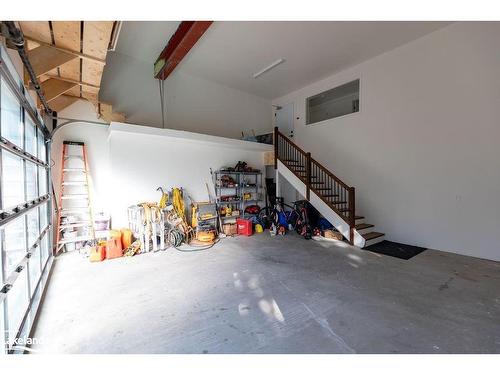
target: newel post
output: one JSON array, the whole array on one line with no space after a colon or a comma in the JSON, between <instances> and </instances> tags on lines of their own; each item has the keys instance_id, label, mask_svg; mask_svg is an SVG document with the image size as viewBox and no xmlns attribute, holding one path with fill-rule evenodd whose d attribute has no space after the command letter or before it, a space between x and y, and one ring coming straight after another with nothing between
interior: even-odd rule
<instances>
[{"instance_id":1,"label":"newel post","mask_svg":"<svg viewBox=\"0 0 500 375\"><path fill-rule=\"evenodd\" d=\"M274 167L275 171L277 169L278 151L278 138L279 134L278 127L274 127Z\"/></svg>"},{"instance_id":2,"label":"newel post","mask_svg":"<svg viewBox=\"0 0 500 375\"><path fill-rule=\"evenodd\" d=\"M308 152L306 154L306 198L308 202L310 199L311 176L311 154L312 153Z\"/></svg>"},{"instance_id":3,"label":"newel post","mask_svg":"<svg viewBox=\"0 0 500 375\"><path fill-rule=\"evenodd\" d=\"M355 219L355 188L350 186L349 191L349 209L350 229L350 241L351 245L354 245L354 239Z\"/></svg>"}]
</instances>

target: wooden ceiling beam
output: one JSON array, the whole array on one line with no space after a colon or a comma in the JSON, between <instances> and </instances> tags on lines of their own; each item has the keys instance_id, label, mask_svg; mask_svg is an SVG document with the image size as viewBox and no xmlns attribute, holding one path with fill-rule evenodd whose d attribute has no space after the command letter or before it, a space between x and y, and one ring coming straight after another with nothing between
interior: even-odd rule
<instances>
[{"instance_id":1,"label":"wooden ceiling beam","mask_svg":"<svg viewBox=\"0 0 500 375\"><path fill-rule=\"evenodd\" d=\"M55 99L73 88L77 86L76 84L55 79L51 78L41 84L42 89L44 93L46 100L49 102Z\"/></svg>"},{"instance_id":2,"label":"wooden ceiling beam","mask_svg":"<svg viewBox=\"0 0 500 375\"><path fill-rule=\"evenodd\" d=\"M203 35L213 22L214 21L182 21L173 35L172 35L167 44L154 64L154 76L156 79L165 80L188 53Z\"/></svg>"},{"instance_id":3,"label":"wooden ceiling beam","mask_svg":"<svg viewBox=\"0 0 500 375\"><path fill-rule=\"evenodd\" d=\"M74 55L41 45L27 52L29 60L37 77L47 73L56 68L76 58Z\"/></svg>"},{"instance_id":4,"label":"wooden ceiling beam","mask_svg":"<svg viewBox=\"0 0 500 375\"><path fill-rule=\"evenodd\" d=\"M67 82L72 83L77 85L82 86L88 87L96 89L100 89L100 86L89 83L84 82L77 80L70 79L57 76L49 75L45 75L50 78Z\"/></svg>"},{"instance_id":5,"label":"wooden ceiling beam","mask_svg":"<svg viewBox=\"0 0 500 375\"><path fill-rule=\"evenodd\" d=\"M25 39L31 41L40 45L41 46L55 50L61 52L71 55L76 58L77 57L81 59L91 61L97 63L101 65L105 65L106 61L103 59L98 58L90 55L78 52L73 51L68 49L55 46L35 39L30 37L25 37Z\"/></svg>"}]
</instances>

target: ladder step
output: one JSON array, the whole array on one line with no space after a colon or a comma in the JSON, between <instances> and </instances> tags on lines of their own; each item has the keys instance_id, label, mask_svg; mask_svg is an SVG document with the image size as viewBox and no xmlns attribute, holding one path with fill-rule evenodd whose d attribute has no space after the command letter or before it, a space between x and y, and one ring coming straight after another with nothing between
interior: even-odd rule
<instances>
[{"instance_id":1,"label":"ladder step","mask_svg":"<svg viewBox=\"0 0 500 375\"><path fill-rule=\"evenodd\" d=\"M77 220L70 222L66 221L63 219L61 223L61 225L68 225L83 224L87 224L93 222L90 220L84 220L86 219L81 220Z\"/></svg>"},{"instance_id":2,"label":"ladder step","mask_svg":"<svg viewBox=\"0 0 500 375\"><path fill-rule=\"evenodd\" d=\"M61 212L67 213L70 212L89 212L90 208L88 207L75 207L73 208L65 208L61 209Z\"/></svg>"},{"instance_id":3,"label":"ladder step","mask_svg":"<svg viewBox=\"0 0 500 375\"><path fill-rule=\"evenodd\" d=\"M67 182L63 182L62 185L65 186L85 186L88 184L84 181L69 181Z\"/></svg>"},{"instance_id":4,"label":"ladder step","mask_svg":"<svg viewBox=\"0 0 500 375\"><path fill-rule=\"evenodd\" d=\"M58 243L58 244L63 245L69 243L79 242L84 241L88 241L92 239L92 237L90 236L81 236L79 237L69 238L60 240Z\"/></svg>"},{"instance_id":5,"label":"ladder step","mask_svg":"<svg viewBox=\"0 0 500 375\"><path fill-rule=\"evenodd\" d=\"M61 198L65 200L88 200L88 195L86 194L71 194L69 195L63 195Z\"/></svg>"},{"instance_id":6,"label":"ladder step","mask_svg":"<svg viewBox=\"0 0 500 375\"><path fill-rule=\"evenodd\" d=\"M90 227L93 225L86 223L88 224L82 223L78 224L64 224L60 225L59 230L62 230L72 228L79 228Z\"/></svg>"},{"instance_id":7,"label":"ladder step","mask_svg":"<svg viewBox=\"0 0 500 375\"><path fill-rule=\"evenodd\" d=\"M83 168L65 168L64 167L63 172L85 172L85 169Z\"/></svg>"}]
</instances>

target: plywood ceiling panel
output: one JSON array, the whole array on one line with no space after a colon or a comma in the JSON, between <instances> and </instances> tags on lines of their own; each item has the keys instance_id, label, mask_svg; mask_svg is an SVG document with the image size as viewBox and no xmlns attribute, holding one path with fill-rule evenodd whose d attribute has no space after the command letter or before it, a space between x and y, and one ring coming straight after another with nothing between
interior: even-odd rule
<instances>
[{"instance_id":1,"label":"plywood ceiling panel","mask_svg":"<svg viewBox=\"0 0 500 375\"><path fill-rule=\"evenodd\" d=\"M64 48L76 52L81 52L81 21L52 21L52 27L55 45L58 47ZM81 63L79 58L78 60L71 61L59 67L59 74L62 78L66 78L77 81L80 81L80 67ZM75 96L80 96L81 92L80 86L77 86L69 91L67 94Z\"/></svg>"},{"instance_id":2,"label":"plywood ceiling panel","mask_svg":"<svg viewBox=\"0 0 500 375\"><path fill-rule=\"evenodd\" d=\"M51 44L52 42L52 38L50 29L50 25L48 21L23 21L19 22L21 30L25 36L35 39L39 40L39 41ZM31 42L30 44L36 44Z\"/></svg>"},{"instance_id":3,"label":"plywood ceiling panel","mask_svg":"<svg viewBox=\"0 0 500 375\"><path fill-rule=\"evenodd\" d=\"M105 59L109 42L113 28L113 21L106 21L102 22L92 21L87 21L84 23L83 34L83 53L99 58ZM104 67L103 65L90 61L84 60L82 63L82 81L99 86L101 80Z\"/></svg>"},{"instance_id":4,"label":"plywood ceiling panel","mask_svg":"<svg viewBox=\"0 0 500 375\"><path fill-rule=\"evenodd\" d=\"M79 100L77 97L66 95L62 95L51 101L50 105L53 110L57 112L59 112L65 108Z\"/></svg>"},{"instance_id":5,"label":"plywood ceiling panel","mask_svg":"<svg viewBox=\"0 0 500 375\"><path fill-rule=\"evenodd\" d=\"M24 36L35 40L27 40L27 48L29 52L29 58L36 72L40 82L44 84L47 94L50 98L50 105L55 111L59 111L76 101L79 96L91 102L99 112L98 94L104 68L103 64L88 58L90 56L102 60L106 59L107 51L113 31L114 21L23 21L19 23ZM108 117L124 120L123 114L114 114L110 106L108 113L112 113ZM87 56L72 55L64 50L80 53ZM50 45L63 49L63 51L51 48Z\"/></svg>"}]
</instances>

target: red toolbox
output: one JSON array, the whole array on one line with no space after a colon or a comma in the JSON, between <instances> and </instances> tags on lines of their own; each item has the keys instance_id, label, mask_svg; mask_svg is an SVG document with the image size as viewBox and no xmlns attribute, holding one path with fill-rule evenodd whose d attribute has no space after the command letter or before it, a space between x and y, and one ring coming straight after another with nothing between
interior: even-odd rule
<instances>
[{"instance_id":1,"label":"red toolbox","mask_svg":"<svg viewBox=\"0 0 500 375\"><path fill-rule=\"evenodd\" d=\"M253 230L252 221L247 219L242 219L238 218L237 221L237 232L239 235L243 235L250 236L253 234Z\"/></svg>"}]
</instances>

